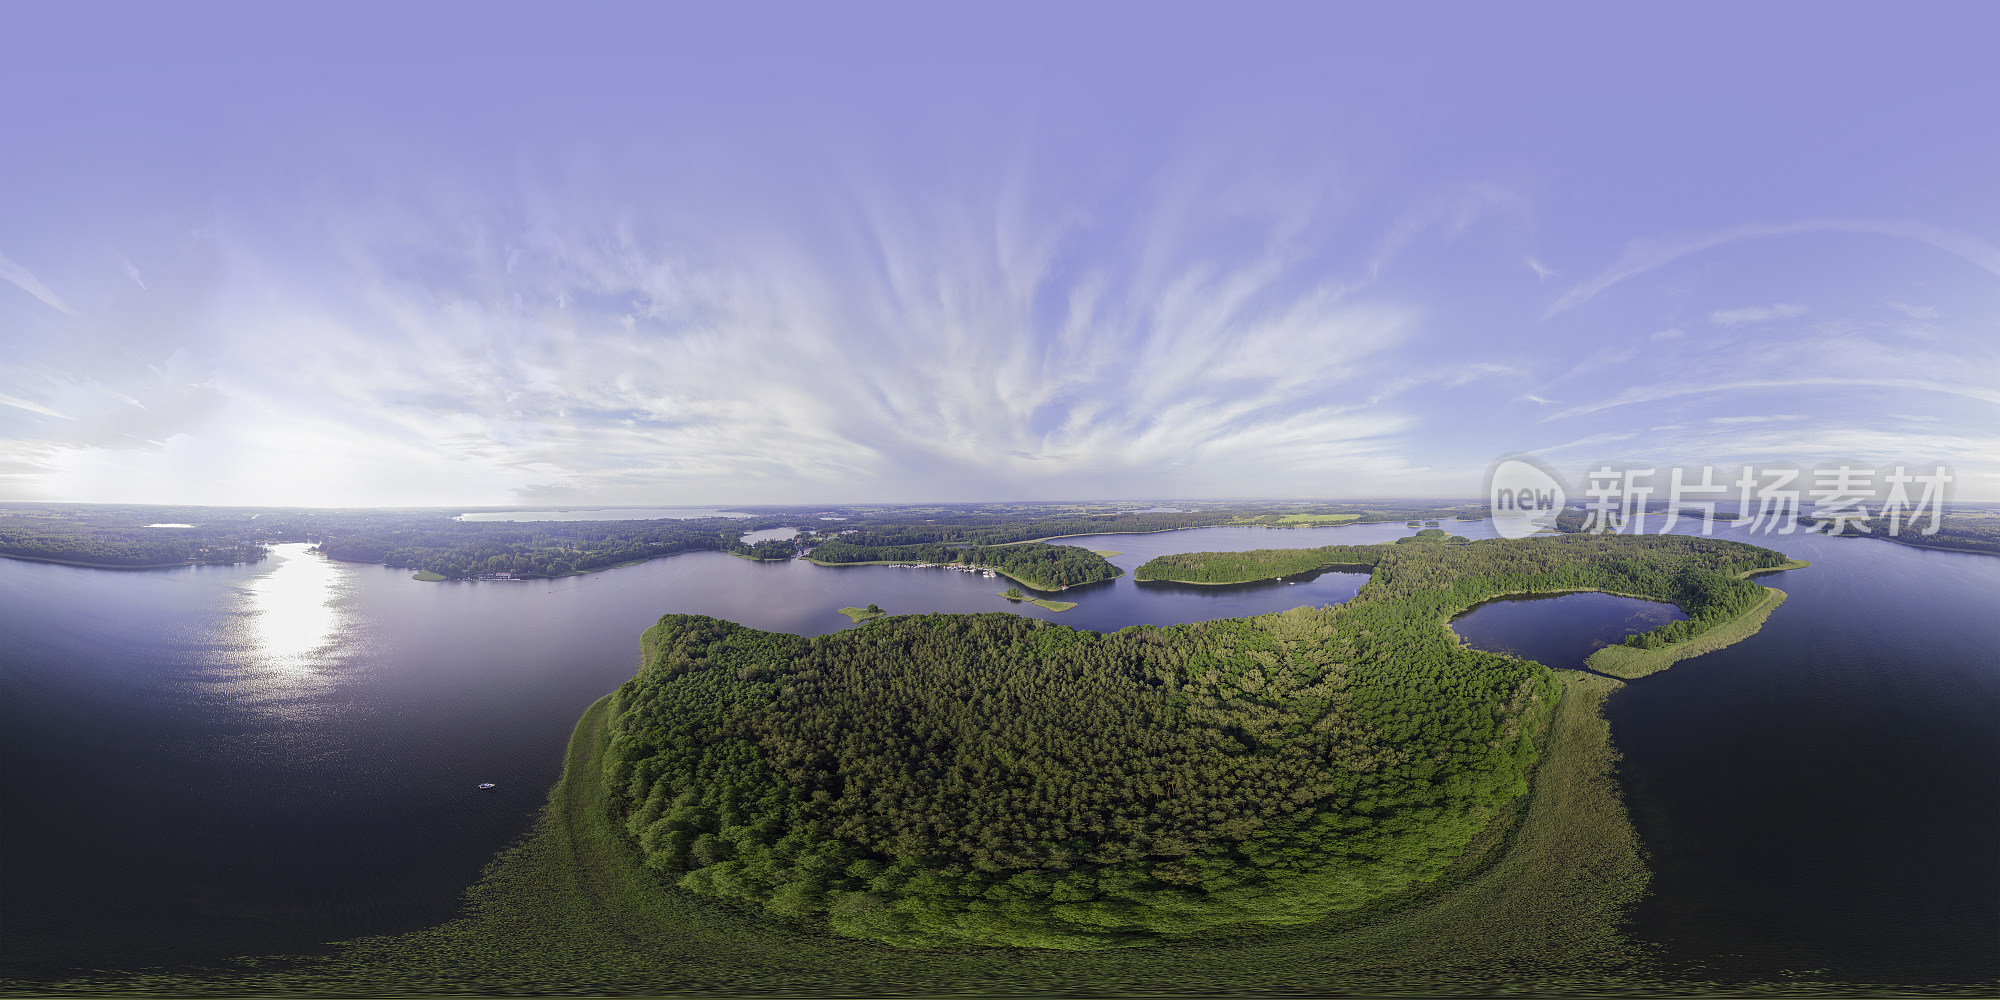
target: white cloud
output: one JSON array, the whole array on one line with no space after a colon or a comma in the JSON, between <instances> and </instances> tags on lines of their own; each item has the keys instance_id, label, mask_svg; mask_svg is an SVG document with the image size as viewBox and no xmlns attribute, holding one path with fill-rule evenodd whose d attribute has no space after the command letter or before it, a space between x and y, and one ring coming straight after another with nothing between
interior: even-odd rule
<instances>
[{"instance_id":1,"label":"white cloud","mask_svg":"<svg viewBox=\"0 0 2000 1000\"><path fill-rule=\"evenodd\" d=\"M1867 220L1813 219L1783 224L1748 224L1708 234L1672 240L1633 240L1618 261L1594 277L1575 286L1555 301L1542 316L1544 320L1588 301L1615 284L1673 262L1685 256L1744 239L1822 232L1846 232L1875 234L1923 242L1956 255L1993 274L2000 275L2000 248L1974 235L1907 220Z\"/></svg>"},{"instance_id":2,"label":"white cloud","mask_svg":"<svg viewBox=\"0 0 2000 1000\"><path fill-rule=\"evenodd\" d=\"M1583 448L1631 440L1636 436L1632 432L1605 432L1584 437L1560 444L1539 449L1536 453L1558 453Z\"/></svg>"},{"instance_id":3,"label":"white cloud","mask_svg":"<svg viewBox=\"0 0 2000 1000\"><path fill-rule=\"evenodd\" d=\"M60 412L37 403L0 393L0 405L8 406L47 416L68 420L72 418Z\"/></svg>"},{"instance_id":4,"label":"white cloud","mask_svg":"<svg viewBox=\"0 0 2000 1000\"><path fill-rule=\"evenodd\" d=\"M1940 318L1941 314L1937 307L1915 305L1894 301L1885 303L1888 307L1914 319L1929 320Z\"/></svg>"},{"instance_id":5,"label":"white cloud","mask_svg":"<svg viewBox=\"0 0 2000 1000\"><path fill-rule=\"evenodd\" d=\"M26 268L5 256L0 254L0 278L12 283L49 306L72 316L77 316L76 311L62 301L58 296Z\"/></svg>"},{"instance_id":6,"label":"white cloud","mask_svg":"<svg viewBox=\"0 0 2000 1000\"><path fill-rule=\"evenodd\" d=\"M1639 348L1634 345L1621 348L1606 348L1595 352L1576 364L1561 377L1566 378L1622 364L1637 356Z\"/></svg>"},{"instance_id":7,"label":"white cloud","mask_svg":"<svg viewBox=\"0 0 2000 1000\"><path fill-rule=\"evenodd\" d=\"M1662 341L1682 338L1686 335L1684 331L1676 327L1663 330L1651 334L1649 339L1655 341Z\"/></svg>"},{"instance_id":8,"label":"white cloud","mask_svg":"<svg viewBox=\"0 0 2000 1000\"><path fill-rule=\"evenodd\" d=\"M313 220L313 248L236 238L213 327L222 329L208 410L148 416L154 393L106 388L89 397L94 424L132 434L125 442L77 438L42 483L71 497L131 496L138 482L162 497L231 502L503 502L511 498L671 502L978 498L1130 492L1189 495L1385 490L1410 463L1398 449L1416 421L1386 399L1404 371L1449 388L1526 374L1520 367L1477 361L1412 365L1396 354L1415 338L1422 315L1412 306L1329 279L1297 235L1312 228L1285 204L1212 218L1199 191L1159 213L1179 220L1175 236L1147 229L1146 267L1134 269L1128 234L1093 231L1113 223L987 194L929 201L860 190L818 227L774 228L732 218L662 236L630 213L610 218L562 201L535 212L422 197L341 207ZM1256 237L1245 252L1216 257L1207 232L1214 227ZM289 458L304 451L324 460L306 468ZM260 461L286 475L250 476Z\"/></svg>"},{"instance_id":9,"label":"white cloud","mask_svg":"<svg viewBox=\"0 0 2000 1000\"><path fill-rule=\"evenodd\" d=\"M1541 280L1545 280L1549 277L1559 275L1561 272L1548 268L1533 257L1526 257L1524 263Z\"/></svg>"},{"instance_id":10,"label":"white cloud","mask_svg":"<svg viewBox=\"0 0 2000 1000\"><path fill-rule=\"evenodd\" d=\"M1719 326L1733 326L1768 322L1772 320L1797 318L1806 314L1808 310L1804 305L1779 303L1767 306L1753 306L1711 311L1707 316L1709 323Z\"/></svg>"},{"instance_id":11,"label":"white cloud","mask_svg":"<svg viewBox=\"0 0 2000 1000\"><path fill-rule=\"evenodd\" d=\"M1912 390L1964 397L2000 405L2000 391L1983 385L1949 383L1917 378L1815 377L1791 378L1775 377L1771 378L1695 385L1672 383L1630 387L1611 399L1576 406L1552 415L1545 420L1557 420L1598 412L1612 408L1685 396L1751 390L1838 386Z\"/></svg>"},{"instance_id":12,"label":"white cloud","mask_svg":"<svg viewBox=\"0 0 2000 1000\"><path fill-rule=\"evenodd\" d=\"M121 254L117 256L122 265L124 274L142 290L147 290L138 270L130 259Z\"/></svg>"}]
</instances>

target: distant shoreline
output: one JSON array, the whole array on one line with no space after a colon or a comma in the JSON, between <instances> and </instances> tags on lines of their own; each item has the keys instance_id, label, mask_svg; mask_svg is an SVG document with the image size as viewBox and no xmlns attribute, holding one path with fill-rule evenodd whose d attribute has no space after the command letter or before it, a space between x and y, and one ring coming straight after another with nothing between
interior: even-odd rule
<instances>
[{"instance_id":1,"label":"distant shoreline","mask_svg":"<svg viewBox=\"0 0 2000 1000\"><path fill-rule=\"evenodd\" d=\"M11 559L84 568L122 570L150 570L187 567L204 564L194 560L166 563L138 565L90 563L79 561L5 553L0 553L0 557ZM216 565L238 565L243 563L213 564Z\"/></svg>"}]
</instances>

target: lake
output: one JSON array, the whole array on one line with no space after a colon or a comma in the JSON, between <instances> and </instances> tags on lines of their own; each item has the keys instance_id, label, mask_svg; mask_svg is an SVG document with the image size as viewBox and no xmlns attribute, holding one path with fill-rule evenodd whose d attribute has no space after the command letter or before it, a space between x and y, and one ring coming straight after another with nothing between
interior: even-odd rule
<instances>
[{"instance_id":1,"label":"lake","mask_svg":"<svg viewBox=\"0 0 2000 1000\"><path fill-rule=\"evenodd\" d=\"M1011 581L945 569L763 563L700 552L558 581L419 584L406 571L328 561L286 545L261 565L115 573L0 559L0 927L8 976L31 978L78 968L202 964L244 954L298 953L328 940L414 929L448 919L486 862L523 832L557 773L571 726L586 706L633 674L639 632L665 611L711 614L760 628L815 635L850 626L837 608L874 602L894 613L1010 611L1096 631L1257 613L1348 599L1366 578L1349 572L1230 588L1135 583L1128 571L1167 552L1375 543L1412 533L1401 523L1302 529L1218 528L1062 540L1109 551L1128 576L1062 592L1079 607L1059 615L998 598ZM2000 975L2000 726L2000 558L1918 550L1886 542L1792 535L1748 539L1815 562L1814 568L1765 578L1793 595L1756 637L1630 686L1607 705L1624 759L1622 784L1657 875L1631 926L1674 967L1713 977L1772 977L1789 968L1886 981L1975 981ZM1655 604L1579 595L1489 604L1458 620L1468 638L1569 667L1633 615L1673 614ZM1489 522L1445 522L1451 532L1487 538Z\"/></svg>"}]
</instances>

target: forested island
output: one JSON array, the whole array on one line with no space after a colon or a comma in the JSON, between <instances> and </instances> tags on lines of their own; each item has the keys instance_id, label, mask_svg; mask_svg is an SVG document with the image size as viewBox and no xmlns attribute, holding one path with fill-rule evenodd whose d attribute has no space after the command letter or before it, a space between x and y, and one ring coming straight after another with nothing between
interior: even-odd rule
<instances>
[{"instance_id":1,"label":"forested island","mask_svg":"<svg viewBox=\"0 0 2000 1000\"><path fill-rule=\"evenodd\" d=\"M1025 983L1057 991L1082 980L1212 992L1254 985L1357 990L1425 983L1464 992L1521 970L1581 982L1646 960L1618 925L1648 883L1644 859L1617 792L1614 751L1599 706L1621 682L1462 647L1445 622L1500 592L1557 592L1599 573L1656 585L1784 568L1784 557L1747 545L1688 537L1580 536L1477 543L1430 540L1341 548L1374 577L1347 605L1100 635L1009 615L892 615L819 639L757 631L714 619L669 614L645 633L639 674L584 712L540 822L487 870L459 919L414 933L349 942L332 955L245 967L231 985L268 991L560 992L584 982L620 992L781 984L849 993L863 983L936 993L969 982ZM1663 651L1712 648L1742 617ZM171 992L190 980L166 973L138 981Z\"/></svg>"},{"instance_id":2,"label":"forested island","mask_svg":"<svg viewBox=\"0 0 2000 1000\"><path fill-rule=\"evenodd\" d=\"M758 506L740 508L741 516L680 519L665 509L659 518L627 520L460 520L458 510L396 508L374 509L236 508L162 505L87 505L0 503L0 556L101 568L134 569L259 561L273 544L307 542L331 558L407 569L426 582L505 576L515 579L539 579L585 573L687 552L720 551L764 561L788 560L808 552L822 564L869 562L971 564L992 568L1038 590L1057 590L1120 575L1101 557L1066 546L1036 545L1052 538L1095 533L1142 533L1224 525L1295 527L1464 514L1473 506L1394 501L1373 504L1189 502L1185 508L1153 509L1136 504L969 504L808 507ZM743 542L747 533L782 527L797 528L796 538Z\"/></svg>"},{"instance_id":3,"label":"forested island","mask_svg":"<svg viewBox=\"0 0 2000 1000\"><path fill-rule=\"evenodd\" d=\"M693 551L752 550L738 541L746 530L767 526L724 517L689 520L491 522L464 522L442 519L431 523L386 525L357 531L331 530L317 548L332 558L429 572L448 579L464 579L486 574L507 573L519 579L556 577Z\"/></svg>"},{"instance_id":4,"label":"forested island","mask_svg":"<svg viewBox=\"0 0 2000 1000\"><path fill-rule=\"evenodd\" d=\"M265 545L224 534L178 526L89 529L22 528L9 525L0 527L0 554L13 558L105 569L145 569L195 565L226 565L259 561L269 553Z\"/></svg>"},{"instance_id":5,"label":"forested island","mask_svg":"<svg viewBox=\"0 0 2000 1000\"><path fill-rule=\"evenodd\" d=\"M1797 523L1810 529L1846 537L1875 537L1917 547L2000 555L2000 517L1990 512L1955 512L1942 517L1930 534L1924 532L1933 527L1928 516L1918 523L1907 517L1898 518L1893 535L1889 518L1873 517L1844 523L1838 531L1833 530L1832 522L1812 516L1798 517Z\"/></svg>"},{"instance_id":6,"label":"forested island","mask_svg":"<svg viewBox=\"0 0 2000 1000\"><path fill-rule=\"evenodd\" d=\"M842 565L895 563L972 566L990 569L1037 590L1052 591L1112 579L1124 573L1097 553L1079 547L1033 543L993 546L940 543L909 545L858 544L844 537L811 548L809 559L824 565Z\"/></svg>"},{"instance_id":7,"label":"forested island","mask_svg":"<svg viewBox=\"0 0 2000 1000\"><path fill-rule=\"evenodd\" d=\"M602 774L609 807L644 862L690 892L847 935L907 947L990 945L1082 949L1127 946L1228 929L1306 924L1408 894L1440 879L1481 835L1508 820L1527 787L1561 682L1544 666L1461 646L1443 624L1453 615L1498 594L1600 589L1685 602L1694 621L1710 622L1766 592L1740 575L1787 564L1778 552L1700 537L1574 536L1530 540L1342 547L1319 556L1373 569L1371 581L1346 605L1165 628L1133 627L1105 636L1003 614L900 616L820 638L769 633L699 616L667 615L644 635L641 672L612 696Z\"/></svg>"}]
</instances>

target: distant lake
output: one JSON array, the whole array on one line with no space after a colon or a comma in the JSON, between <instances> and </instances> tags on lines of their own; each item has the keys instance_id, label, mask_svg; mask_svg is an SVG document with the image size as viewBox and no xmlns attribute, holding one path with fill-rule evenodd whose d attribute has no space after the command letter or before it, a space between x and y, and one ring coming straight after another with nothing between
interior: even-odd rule
<instances>
[{"instance_id":1,"label":"distant lake","mask_svg":"<svg viewBox=\"0 0 2000 1000\"><path fill-rule=\"evenodd\" d=\"M1058 615L998 598L1010 581L946 569L760 563L710 551L556 581L417 583L406 570L326 561L288 544L263 564L117 573L0 559L0 954L10 977L308 951L329 940L418 929L448 919L492 855L521 836L559 770L569 731L584 708L634 673L639 632L665 611L715 615L765 629L816 635L851 626L837 608L874 602L893 612L1014 612L1095 631L1250 614L1348 600L1366 577L1347 572L1235 587L1135 583L1128 571L1159 553L1384 542L1415 531L1399 523L1292 529L1233 527L1064 539L1104 551L1128 576L1063 592L1080 607ZM1625 794L1656 873L1652 894L1634 910L1632 930L1671 963L1714 977L1774 977L1791 968L1883 981L1986 980L2000 972L2000 659L2000 558L1912 549L1883 541L1796 535L1747 539L1815 562L1812 569L1764 578L1793 595L1756 637L1625 688L1609 702ZM1577 598L1492 603L1459 619L1461 629L1521 613L1543 617L1506 643L1558 666L1616 635ZM1452 522L1450 531L1486 538L1491 522Z\"/></svg>"},{"instance_id":2,"label":"distant lake","mask_svg":"<svg viewBox=\"0 0 2000 1000\"><path fill-rule=\"evenodd\" d=\"M746 519L753 516L747 513L707 508L622 508L468 512L457 516L455 520L484 522L503 521L607 521L668 519L683 520L716 517Z\"/></svg>"}]
</instances>

